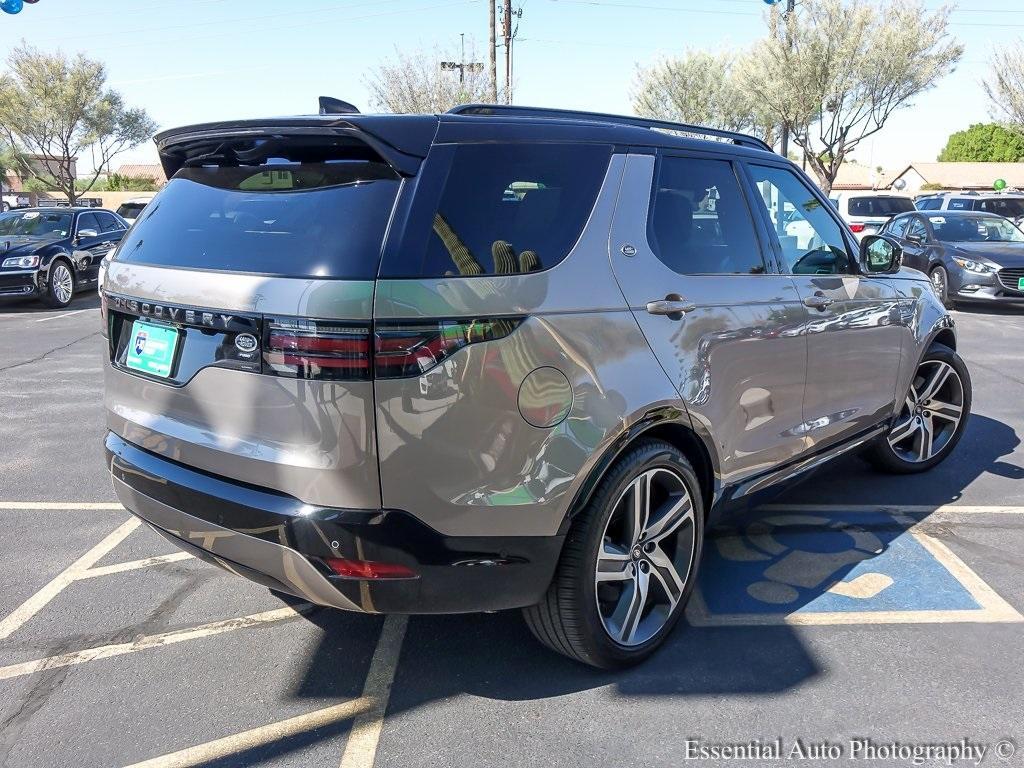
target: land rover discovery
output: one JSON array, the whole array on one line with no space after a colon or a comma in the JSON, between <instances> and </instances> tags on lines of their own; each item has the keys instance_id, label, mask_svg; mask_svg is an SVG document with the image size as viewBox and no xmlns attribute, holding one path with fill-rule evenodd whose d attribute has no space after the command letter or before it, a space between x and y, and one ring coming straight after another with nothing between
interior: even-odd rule
<instances>
[{"instance_id":1,"label":"land rover discovery","mask_svg":"<svg viewBox=\"0 0 1024 768\"><path fill-rule=\"evenodd\" d=\"M634 664L655 651L678 621L693 589L708 517L752 501L834 457L860 450L885 471L926 471L950 454L963 432L971 402L970 377L956 350L953 322L922 273L902 269L900 247L888 236L855 237L800 169L755 138L701 127L589 113L469 104L442 115L363 115L329 104L327 115L205 124L166 131L156 141L169 182L135 222L105 270L102 299L108 358L106 367L107 465L124 506L194 556L311 603L367 613L449 613L521 608L534 635L554 650L600 668ZM794 210L808 223L811 233L798 239L785 231Z\"/></svg>"}]
</instances>

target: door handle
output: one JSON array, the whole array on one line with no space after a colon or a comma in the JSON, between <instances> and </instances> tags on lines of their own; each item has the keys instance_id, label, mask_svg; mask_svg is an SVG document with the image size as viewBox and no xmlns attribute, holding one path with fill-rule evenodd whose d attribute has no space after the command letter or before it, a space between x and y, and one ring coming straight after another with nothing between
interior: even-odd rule
<instances>
[{"instance_id":1,"label":"door handle","mask_svg":"<svg viewBox=\"0 0 1024 768\"><path fill-rule=\"evenodd\" d=\"M681 298L672 298L666 297L665 299L648 302L646 306L646 310L649 314L670 316L675 315L681 315L697 309L694 303Z\"/></svg>"},{"instance_id":2,"label":"door handle","mask_svg":"<svg viewBox=\"0 0 1024 768\"><path fill-rule=\"evenodd\" d=\"M833 304L835 300L819 292L807 297L803 301L804 305L810 308L821 310L824 310Z\"/></svg>"}]
</instances>

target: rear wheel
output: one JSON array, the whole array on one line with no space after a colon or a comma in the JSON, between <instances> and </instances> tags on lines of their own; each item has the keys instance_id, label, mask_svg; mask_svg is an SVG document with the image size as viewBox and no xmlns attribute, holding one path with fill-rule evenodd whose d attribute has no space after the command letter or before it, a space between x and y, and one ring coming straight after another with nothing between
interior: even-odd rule
<instances>
[{"instance_id":1,"label":"rear wheel","mask_svg":"<svg viewBox=\"0 0 1024 768\"><path fill-rule=\"evenodd\" d=\"M912 473L924 471L933 467L948 456L962 436L970 411L972 391L970 377L966 367L954 350L936 343L920 362L900 412L888 434L877 442L868 453L868 458L882 470L897 473Z\"/></svg>"},{"instance_id":2,"label":"rear wheel","mask_svg":"<svg viewBox=\"0 0 1024 768\"><path fill-rule=\"evenodd\" d=\"M604 668L629 666L645 659L661 645L681 615L695 583L703 538L704 516L697 478L685 456L669 443L644 439L614 465L572 527L551 586L541 604L524 609L525 620L537 639L554 650L589 665Z\"/></svg>"},{"instance_id":3,"label":"rear wheel","mask_svg":"<svg viewBox=\"0 0 1024 768\"><path fill-rule=\"evenodd\" d=\"M47 289L43 299L47 305L56 308L68 307L73 297L75 288L75 281L74 274L69 264L63 260L58 260L51 265Z\"/></svg>"}]
</instances>

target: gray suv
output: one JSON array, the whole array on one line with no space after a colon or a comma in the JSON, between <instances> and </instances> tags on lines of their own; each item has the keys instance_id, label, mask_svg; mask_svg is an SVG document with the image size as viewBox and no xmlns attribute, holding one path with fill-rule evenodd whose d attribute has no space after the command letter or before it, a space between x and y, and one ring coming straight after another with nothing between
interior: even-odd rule
<instances>
[{"instance_id":1,"label":"gray suv","mask_svg":"<svg viewBox=\"0 0 1024 768\"><path fill-rule=\"evenodd\" d=\"M360 115L330 101L333 114L200 125L166 131L156 139L169 182L134 223L105 272L102 301L109 356L106 367L107 465L123 505L184 550L278 591L326 606L369 613L448 613L521 608L533 633L550 648L591 665L616 668L643 660L665 640L691 596L709 516L752 503L826 461L857 450L889 472L926 471L949 455L963 432L971 402L970 378L956 350L953 322L921 272L901 269L899 245L886 236L866 236L859 245L827 200L798 168L755 138L693 126L598 114L478 105L429 116ZM794 210L809 224L797 237L785 231Z\"/></svg>"}]
</instances>

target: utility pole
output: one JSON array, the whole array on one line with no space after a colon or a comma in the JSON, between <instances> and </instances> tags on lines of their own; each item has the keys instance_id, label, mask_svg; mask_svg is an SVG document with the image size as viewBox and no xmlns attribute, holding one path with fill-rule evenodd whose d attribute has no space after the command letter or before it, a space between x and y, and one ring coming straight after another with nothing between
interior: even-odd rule
<instances>
[{"instance_id":1,"label":"utility pole","mask_svg":"<svg viewBox=\"0 0 1024 768\"><path fill-rule=\"evenodd\" d=\"M487 0L489 13L489 65L490 77L491 99L492 103L497 103L497 83L496 60L496 19L495 4L498 0Z\"/></svg>"},{"instance_id":2,"label":"utility pole","mask_svg":"<svg viewBox=\"0 0 1024 768\"><path fill-rule=\"evenodd\" d=\"M790 28L791 19L795 9L795 0L786 0L787 4L784 19L787 48L791 53L794 43ZM781 136L781 153L784 158L788 159L789 136L789 130L788 123L783 122Z\"/></svg>"},{"instance_id":3,"label":"utility pole","mask_svg":"<svg viewBox=\"0 0 1024 768\"><path fill-rule=\"evenodd\" d=\"M505 104L511 104L511 84L512 80L511 61L511 53L512 23L511 19L512 11L511 0L504 0L503 25L503 33L505 49Z\"/></svg>"},{"instance_id":4,"label":"utility pole","mask_svg":"<svg viewBox=\"0 0 1024 768\"><path fill-rule=\"evenodd\" d=\"M504 0L503 7L502 29L505 51L505 104L512 104L512 88L514 73L513 45L518 29L518 25L513 30L512 21L513 16L518 19L522 17L523 11L521 7L513 10L511 0Z\"/></svg>"},{"instance_id":5,"label":"utility pole","mask_svg":"<svg viewBox=\"0 0 1024 768\"><path fill-rule=\"evenodd\" d=\"M459 70L460 85L464 84L466 71L477 72L482 70L483 66L483 62L465 62L464 33L460 33L461 43L461 59L459 62L443 61L439 64L442 70Z\"/></svg>"}]
</instances>

